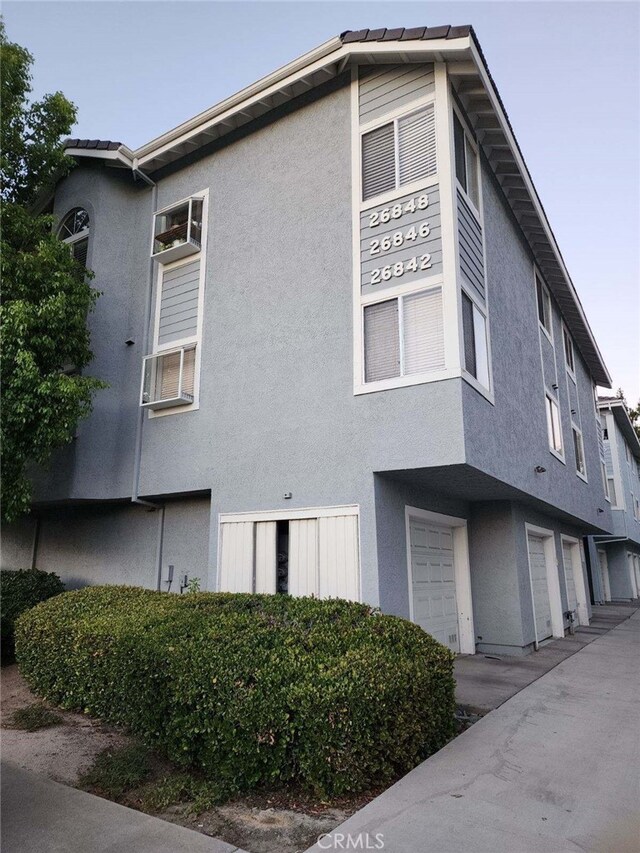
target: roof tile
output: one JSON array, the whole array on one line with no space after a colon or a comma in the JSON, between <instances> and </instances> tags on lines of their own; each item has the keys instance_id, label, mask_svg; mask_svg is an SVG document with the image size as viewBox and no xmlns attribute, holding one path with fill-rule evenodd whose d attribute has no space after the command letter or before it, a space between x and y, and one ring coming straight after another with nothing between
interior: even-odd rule
<instances>
[{"instance_id":1,"label":"roof tile","mask_svg":"<svg viewBox=\"0 0 640 853\"><path fill-rule=\"evenodd\" d=\"M399 40L404 32L404 28L397 28L393 29L387 29L385 34L382 38L381 41Z\"/></svg>"},{"instance_id":2,"label":"roof tile","mask_svg":"<svg viewBox=\"0 0 640 853\"><path fill-rule=\"evenodd\" d=\"M414 40L423 38L425 32L427 28L425 27L418 27L414 28L406 28L400 40Z\"/></svg>"},{"instance_id":3,"label":"roof tile","mask_svg":"<svg viewBox=\"0 0 640 853\"><path fill-rule=\"evenodd\" d=\"M432 27L426 29L423 39L427 40L436 39L447 38L451 28L448 24L444 26Z\"/></svg>"}]
</instances>

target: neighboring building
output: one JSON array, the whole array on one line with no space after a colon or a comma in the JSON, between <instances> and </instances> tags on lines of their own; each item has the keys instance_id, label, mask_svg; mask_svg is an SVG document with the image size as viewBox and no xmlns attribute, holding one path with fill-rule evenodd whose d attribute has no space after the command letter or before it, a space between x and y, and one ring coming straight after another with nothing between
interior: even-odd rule
<instances>
[{"instance_id":1,"label":"neighboring building","mask_svg":"<svg viewBox=\"0 0 640 853\"><path fill-rule=\"evenodd\" d=\"M588 547L593 596L595 602L617 601L635 599L640 596L640 442L632 424L624 401L618 398L600 397L598 401L606 467L607 487L607 497L612 509L613 523L611 536L589 536Z\"/></svg>"},{"instance_id":2,"label":"neighboring building","mask_svg":"<svg viewBox=\"0 0 640 853\"><path fill-rule=\"evenodd\" d=\"M522 654L547 638L562 636L573 618L586 625L591 608L582 541L586 535L610 534L614 528L605 486L594 391L612 384L474 34L468 26L346 32L134 152L114 142L71 140L67 148L79 166L58 184L51 205L66 238L88 262L102 295L90 320L95 359L90 372L109 382L75 440L40 478L34 516L5 534L4 564L57 571L69 584L132 583L172 590L197 575L205 588L347 597L365 601L416 622L456 651Z\"/></svg>"}]
</instances>

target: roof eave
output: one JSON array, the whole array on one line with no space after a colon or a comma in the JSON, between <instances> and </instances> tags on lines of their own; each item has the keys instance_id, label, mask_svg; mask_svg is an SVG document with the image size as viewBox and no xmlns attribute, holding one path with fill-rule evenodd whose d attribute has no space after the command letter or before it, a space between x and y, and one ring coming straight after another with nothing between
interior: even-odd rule
<instances>
[{"instance_id":1,"label":"roof eave","mask_svg":"<svg viewBox=\"0 0 640 853\"><path fill-rule=\"evenodd\" d=\"M610 410L617 424L628 443L635 457L640 461L640 439L637 434L630 419L628 411L624 401L620 399L619 401L610 400L598 402L598 407L599 411L603 411Z\"/></svg>"}]
</instances>

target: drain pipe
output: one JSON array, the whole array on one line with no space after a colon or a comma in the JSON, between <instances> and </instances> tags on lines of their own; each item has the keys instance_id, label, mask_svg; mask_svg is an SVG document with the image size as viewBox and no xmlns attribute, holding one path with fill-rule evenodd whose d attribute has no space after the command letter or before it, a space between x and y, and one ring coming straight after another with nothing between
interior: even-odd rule
<instances>
[{"instance_id":1,"label":"drain pipe","mask_svg":"<svg viewBox=\"0 0 640 853\"><path fill-rule=\"evenodd\" d=\"M37 568L37 557L40 534L41 519L40 516L35 516L34 533L33 537L32 546L31 569L33 570Z\"/></svg>"},{"instance_id":2,"label":"drain pipe","mask_svg":"<svg viewBox=\"0 0 640 853\"><path fill-rule=\"evenodd\" d=\"M156 557L156 589L161 590L165 516L165 505L145 500L139 497L139 490L143 432L145 410L140 407L138 412L134 450L134 458L131 503L147 507L149 511L159 510ZM154 261L150 257L149 262L146 300L142 344L142 351L146 356L149 346L149 333L152 313L154 272ZM157 205L157 184L137 167L137 158L134 158L132 169L134 180L141 179L151 188L151 215L155 212Z\"/></svg>"},{"instance_id":3,"label":"drain pipe","mask_svg":"<svg viewBox=\"0 0 640 853\"><path fill-rule=\"evenodd\" d=\"M134 461L131 502L156 508L160 505L139 498L139 488L143 430L145 410L140 407L138 413L134 450ZM148 271L147 291L143 332L142 347L143 355L147 354L149 342L149 332L151 323L154 275L154 261L150 256ZM151 215L155 212L157 204L157 184L137 168L137 159L134 159L132 170L135 179L140 178L151 187Z\"/></svg>"}]
</instances>

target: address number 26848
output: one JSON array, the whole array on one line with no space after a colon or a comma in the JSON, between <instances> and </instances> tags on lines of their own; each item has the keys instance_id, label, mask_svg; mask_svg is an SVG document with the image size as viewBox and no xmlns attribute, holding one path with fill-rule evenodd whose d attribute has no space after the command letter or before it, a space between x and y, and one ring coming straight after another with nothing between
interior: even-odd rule
<instances>
[{"instance_id":1,"label":"address number 26848","mask_svg":"<svg viewBox=\"0 0 640 853\"><path fill-rule=\"evenodd\" d=\"M404 214L413 213L417 210L423 210L427 208L429 204L429 196L425 193L415 197L413 197L403 204L397 203L391 206L380 209L369 214L369 227L373 228L381 224L385 224L391 221L400 219Z\"/></svg>"}]
</instances>

